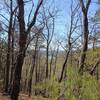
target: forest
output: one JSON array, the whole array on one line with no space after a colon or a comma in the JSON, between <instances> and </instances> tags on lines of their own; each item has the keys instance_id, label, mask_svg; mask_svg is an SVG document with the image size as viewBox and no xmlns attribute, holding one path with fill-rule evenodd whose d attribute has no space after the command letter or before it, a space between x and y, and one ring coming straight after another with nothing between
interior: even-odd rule
<instances>
[{"instance_id":1,"label":"forest","mask_svg":"<svg viewBox=\"0 0 100 100\"><path fill-rule=\"evenodd\" d=\"M100 100L100 0L0 0L0 100Z\"/></svg>"}]
</instances>

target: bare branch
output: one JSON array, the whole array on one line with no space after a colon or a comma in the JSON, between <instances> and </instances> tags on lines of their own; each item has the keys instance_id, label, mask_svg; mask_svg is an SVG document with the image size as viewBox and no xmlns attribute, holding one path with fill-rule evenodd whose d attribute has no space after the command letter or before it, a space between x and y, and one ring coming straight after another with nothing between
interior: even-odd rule
<instances>
[{"instance_id":1,"label":"bare branch","mask_svg":"<svg viewBox=\"0 0 100 100\"><path fill-rule=\"evenodd\" d=\"M27 30L26 29L26 34L28 34L35 23L36 22L36 18L38 14L38 12L43 2L43 0L41 0L39 4L38 4L36 9L32 20Z\"/></svg>"}]
</instances>

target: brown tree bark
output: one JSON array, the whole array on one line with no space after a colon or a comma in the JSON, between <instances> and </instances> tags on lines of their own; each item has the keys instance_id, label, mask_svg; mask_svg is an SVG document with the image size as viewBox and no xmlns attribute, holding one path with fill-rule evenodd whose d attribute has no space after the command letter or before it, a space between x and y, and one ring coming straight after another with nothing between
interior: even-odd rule
<instances>
[{"instance_id":1,"label":"brown tree bark","mask_svg":"<svg viewBox=\"0 0 100 100\"><path fill-rule=\"evenodd\" d=\"M32 20L27 29L28 30L25 30L25 26L24 15L24 0L17 0L18 8L18 12L19 10L18 14L19 28L20 33L19 44L19 49L17 58L15 66L15 70L14 74L13 83L12 87L11 100L18 100L18 96L20 91L20 82L21 78L22 66L24 61L26 49L26 45L27 37L30 32L31 29L34 25L35 24L38 13L38 11L42 4L43 0L40 0L40 1L35 11L34 16Z\"/></svg>"},{"instance_id":2,"label":"brown tree bark","mask_svg":"<svg viewBox=\"0 0 100 100\"><path fill-rule=\"evenodd\" d=\"M24 4L23 0L17 0L17 1L19 8L19 12L18 17L20 32L19 46L19 50L16 63L15 65L15 69L13 83L11 96L11 100L18 100L18 96L20 89L20 84L21 76L22 66L24 61L25 53L25 47L27 38L27 34L25 34L25 29L24 14Z\"/></svg>"},{"instance_id":3,"label":"brown tree bark","mask_svg":"<svg viewBox=\"0 0 100 100\"><path fill-rule=\"evenodd\" d=\"M51 50L51 56L50 63L50 67L49 78L51 78L52 74L52 68L54 57L55 50Z\"/></svg>"},{"instance_id":4,"label":"brown tree bark","mask_svg":"<svg viewBox=\"0 0 100 100\"><path fill-rule=\"evenodd\" d=\"M46 78L48 78L48 73L49 72L48 69L49 71L48 66L49 62L48 64L49 51L49 46L47 42L47 46L46 55Z\"/></svg>"},{"instance_id":5,"label":"brown tree bark","mask_svg":"<svg viewBox=\"0 0 100 100\"><path fill-rule=\"evenodd\" d=\"M10 74L9 87L9 91L7 92L11 93L12 84L14 72L14 68L15 58L14 45L14 37L15 27L16 17L15 15L14 22L12 28L12 32L11 37L12 41L11 42L11 63Z\"/></svg>"},{"instance_id":6,"label":"brown tree bark","mask_svg":"<svg viewBox=\"0 0 100 100\"><path fill-rule=\"evenodd\" d=\"M33 58L33 64L31 68L30 69L30 73L28 83L28 85L29 97L31 96L31 92L32 88L31 89L32 85L32 78L34 70L36 63L36 58L37 52L38 40L38 35L36 38L35 48L33 56L32 60ZM37 78L37 65L36 67L36 80Z\"/></svg>"},{"instance_id":7,"label":"brown tree bark","mask_svg":"<svg viewBox=\"0 0 100 100\"><path fill-rule=\"evenodd\" d=\"M12 21L13 17L12 10L12 0L10 0L10 12L11 10L10 15L10 19L8 33L8 45L7 49L8 47L7 52L7 58L5 72L5 92L8 92L9 82L9 74L11 61L10 57L11 53L11 40L12 26Z\"/></svg>"},{"instance_id":8,"label":"brown tree bark","mask_svg":"<svg viewBox=\"0 0 100 100\"><path fill-rule=\"evenodd\" d=\"M67 64L68 59L71 48L71 44L68 51L67 51L65 60L62 67L61 75L59 81L60 82L61 82L64 76L65 69Z\"/></svg>"},{"instance_id":9,"label":"brown tree bark","mask_svg":"<svg viewBox=\"0 0 100 100\"><path fill-rule=\"evenodd\" d=\"M86 7L85 8L84 1L82 0L80 0L80 3L83 15L83 37L84 35L83 40L84 38L83 43L83 47L81 51L81 54L79 62L79 73L83 74L84 64L86 58L86 54L88 47L88 37L89 33L88 26L88 15L87 17L89 7L91 2L91 0L88 0L87 5L86 3Z\"/></svg>"},{"instance_id":10,"label":"brown tree bark","mask_svg":"<svg viewBox=\"0 0 100 100\"><path fill-rule=\"evenodd\" d=\"M91 75L93 75L93 74L100 63L100 58L99 58L93 67L90 72Z\"/></svg>"}]
</instances>

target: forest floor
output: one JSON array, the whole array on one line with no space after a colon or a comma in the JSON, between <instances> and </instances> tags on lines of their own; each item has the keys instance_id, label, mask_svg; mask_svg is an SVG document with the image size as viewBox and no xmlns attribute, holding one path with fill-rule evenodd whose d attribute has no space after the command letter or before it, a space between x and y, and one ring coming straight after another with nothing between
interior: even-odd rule
<instances>
[{"instance_id":1,"label":"forest floor","mask_svg":"<svg viewBox=\"0 0 100 100\"><path fill-rule=\"evenodd\" d=\"M28 95L24 94L20 94L19 96L19 100L49 100L47 98L43 98L39 96L31 96L29 99ZM0 94L0 100L10 100L10 97L2 94L1 92Z\"/></svg>"}]
</instances>

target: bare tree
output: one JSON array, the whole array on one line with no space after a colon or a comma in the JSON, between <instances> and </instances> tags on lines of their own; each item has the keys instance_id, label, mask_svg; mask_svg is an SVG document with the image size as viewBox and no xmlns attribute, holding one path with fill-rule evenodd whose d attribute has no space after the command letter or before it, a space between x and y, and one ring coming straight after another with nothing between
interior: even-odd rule
<instances>
[{"instance_id":1,"label":"bare tree","mask_svg":"<svg viewBox=\"0 0 100 100\"><path fill-rule=\"evenodd\" d=\"M36 34L35 43L34 50L32 58L32 62L33 62L31 67L30 70L28 82L28 85L29 97L31 96L31 92L32 88L31 89L32 85L32 78L34 70L35 67L36 69L35 71L36 75L36 80L37 82L37 68L36 63L38 51L38 48L39 44L38 46L39 39L42 34L43 28L41 28L37 30Z\"/></svg>"},{"instance_id":2,"label":"bare tree","mask_svg":"<svg viewBox=\"0 0 100 100\"><path fill-rule=\"evenodd\" d=\"M65 71L66 69L67 63L71 49L72 49L72 44L78 39L72 40L72 35L77 28L79 26L77 26L79 18L78 16L75 20L75 16L76 17L79 7L77 3L77 5L73 10L73 0L71 3L71 15L70 28L68 35L68 39L67 48L65 48L66 52L66 54L64 62L62 67L61 74L59 81L60 82L61 82L64 76Z\"/></svg>"},{"instance_id":3,"label":"bare tree","mask_svg":"<svg viewBox=\"0 0 100 100\"><path fill-rule=\"evenodd\" d=\"M20 36L19 41L19 49L17 58L15 66L15 70L14 74L13 83L12 87L11 100L18 100L18 96L20 89L20 81L21 77L22 67L24 60L25 56L26 48L27 37L30 32L31 28L35 25L37 16L38 14L39 9L41 6L43 2L43 0L39 0L39 2L36 9L32 20L27 29L25 27L24 12L24 1L22 0L17 0L18 8L18 14L19 28L20 32L19 30L20 34L19 32Z\"/></svg>"},{"instance_id":4,"label":"bare tree","mask_svg":"<svg viewBox=\"0 0 100 100\"><path fill-rule=\"evenodd\" d=\"M9 23L8 36L8 44L7 57L6 66L5 71L6 69L5 74L6 74L5 77L5 92L9 91L8 90L9 82L9 74L10 70L11 58L10 60L11 52L11 39L12 29L13 15L13 8L12 10L13 4L12 6L13 2L14 1L10 0L10 19Z\"/></svg>"},{"instance_id":5,"label":"bare tree","mask_svg":"<svg viewBox=\"0 0 100 100\"><path fill-rule=\"evenodd\" d=\"M83 47L82 48L80 57L79 62L79 73L83 74L81 73L83 73L85 58L86 58L86 54L88 47L88 37L89 33L88 24L88 12L91 1L92 0L88 0L86 4L86 7L84 1L82 0L78 0L80 1L80 5L82 10L83 18L83 37L84 35L83 40L84 38L83 43Z\"/></svg>"},{"instance_id":6,"label":"bare tree","mask_svg":"<svg viewBox=\"0 0 100 100\"><path fill-rule=\"evenodd\" d=\"M46 78L48 78L49 74L49 68L48 70L49 62L49 50L50 44L52 40L54 33L55 21L55 17L54 19L55 13L53 16L53 12L52 14L48 9L48 14L49 14L47 17L44 6L43 8L43 19L45 27L45 29L44 33L45 31L44 35L43 35L46 41Z\"/></svg>"},{"instance_id":7,"label":"bare tree","mask_svg":"<svg viewBox=\"0 0 100 100\"><path fill-rule=\"evenodd\" d=\"M57 49L55 55L54 68L53 75L55 75L57 66L57 62L59 51L59 46L58 44Z\"/></svg>"},{"instance_id":8,"label":"bare tree","mask_svg":"<svg viewBox=\"0 0 100 100\"><path fill-rule=\"evenodd\" d=\"M50 48L52 49L49 51L51 51L50 56L51 60L50 58L50 69L49 78L51 78L52 72L52 68L54 59L55 51L55 47L54 49Z\"/></svg>"}]
</instances>

